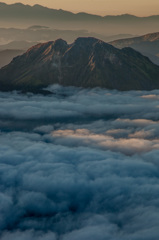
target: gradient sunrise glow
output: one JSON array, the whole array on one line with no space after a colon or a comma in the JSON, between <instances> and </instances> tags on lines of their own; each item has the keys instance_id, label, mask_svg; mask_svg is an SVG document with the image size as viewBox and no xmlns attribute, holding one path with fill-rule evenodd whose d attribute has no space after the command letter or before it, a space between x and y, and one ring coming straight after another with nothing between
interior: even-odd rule
<instances>
[{"instance_id":1,"label":"gradient sunrise glow","mask_svg":"<svg viewBox=\"0 0 159 240\"><path fill-rule=\"evenodd\" d=\"M6 0L5 3L10 4L18 2L31 5L38 4L51 8L58 9L62 9L74 12L85 12L102 15L114 15L127 13L136 15L141 16L145 16L158 14L159 10L159 1L157 0L128 0L130 1L124 0L79 0L81 1L75 0L44 0L23 0L19 1L11 0Z\"/></svg>"}]
</instances>

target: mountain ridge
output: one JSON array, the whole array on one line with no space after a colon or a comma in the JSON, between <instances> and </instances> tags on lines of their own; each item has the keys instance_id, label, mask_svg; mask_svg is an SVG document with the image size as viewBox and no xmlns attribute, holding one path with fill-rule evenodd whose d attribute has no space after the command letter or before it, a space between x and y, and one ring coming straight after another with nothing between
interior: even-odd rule
<instances>
[{"instance_id":1,"label":"mountain ridge","mask_svg":"<svg viewBox=\"0 0 159 240\"><path fill-rule=\"evenodd\" d=\"M42 24L53 27L61 29L67 28L74 29L79 29L83 28L83 24L85 24L85 28L90 31L94 31L100 33L100 34L107 29L108 34L117 34L121 33L128 34L143 34L150 30L150 29L155 32L158 28L159 15L153 15L145 17L140 17L129 14L114 15L110 15L102 16L94 14L80 12L78 13L74 13L70 11L66 11L61 9L53 9L39 5L29 6L31 5L17 4L0 4L0 18L1 22L14 26L16 25L19 26L26 25L24 26Z\"/></svg>"},{"instance_id":2,"label":"mountain ridge","mask_svg":"<svg viewBox=\"0 0 159 240\"><path fill-rule=\"evenodd\" d=\"M51 8L38 4L31 5L27 4L19 3L20 2L9 4L2 2L0 2L0 7L21 7L36 8L45 9L50 11L50 10L61 12L65 12L73 14L71 15L87 14L85 15L95 16L103 18L110 17L115 17L119 18L122 17L126 18L124 17L135 18L146 18L159 17L159 13L158 15L154 14L156 15L140 16L139 16L127 13L118 14L114 15L110 15L110 14L102 16L102 15L95 14L86 12L77 12L77 13L70 11L62 9L57 9Z\"/></svg>"},{"instance_id":3,"label":"mountain ridge","mask_svg":"<svg viewBox=\"0 0 159 240\"><path fill-rule=\"evenodd\" d=\"M130 38L121 39L109 42L113 45L113 46L118 48L121 49L125 47L131 47L136 50L140 52L144 55L150 58L154 63L159 65L159 56L158 58L159 50L159 32L154 32L156 33L151 33L141 36Z\"/></svg>"},{"instance_id":4,"label":"mountain ridge","mask_svg":"<svg viewBox=\"0 0 159 240\"><path fill-rule=\"evenodd\" d=\"M150 60L131 48L125 48L120 50L98 39L89 37L90 38L78 38L71 44L67 44L67 42L61 39L54 41L50 41L46 43L38 44L32 47L24 54L13 59L11 63L0 70L0 90L6 91L15 90L30 91L37 92L48 85L55 84L60 84L66 86L89 87L91 88L98 87L121 90L151 90L159 87L159 67L153 64Z\"/></svg>"}]
</instances>

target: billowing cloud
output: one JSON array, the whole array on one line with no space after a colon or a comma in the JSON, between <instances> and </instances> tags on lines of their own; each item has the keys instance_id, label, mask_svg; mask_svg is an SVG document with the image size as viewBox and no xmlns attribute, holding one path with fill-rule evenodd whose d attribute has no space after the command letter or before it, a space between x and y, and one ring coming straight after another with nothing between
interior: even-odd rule
<instances>
[{"instance_id":1,"label":"billowing cloud","mask_svg":"<svg viewBox=\"0 0 159 240\"><path fill-rule=\"evenodd\" d=\"M61 144L69 146L79 146L79 145L96 147L101 149L117 151L130 155L136 153L151 151L151 150L159 148L159 139L151 140L143 139L148 136L145 132L140 131L129 135L129 138L119 138L115 139L115 138L106 134L95 134L90 132L86 129L78 129L74 131L72 130L60 130L54 131L53 130L52 135L55 139L54 144ZM120 131L116 130L115 132L113 130L112 134L117 133L121 133L121 129ZM111 130L107 132L111 133Z\"/></svg>"},{"instance_id":2,"label":"billowing cloud","mask_svg":"<svg viewBox=\"0 0 159 240\"><path fill-rule=\"evenodd\" d=\"M52 86L53 94L46 96L29 94L25 95L15 93L0 93L0 124L1 128L0 139L0 240L30 240L34 239L41 240L93 240L128 240L157 240L159 233L158 227L159 215L159 165L158 161L159 149L159 129L158 124L159 118L158 101L154 98L146 98L141 96L154 95L159 96L159 91L145 92L122 92L93 89L64 88L59 86Z\"/></svg>"}]
</instances>

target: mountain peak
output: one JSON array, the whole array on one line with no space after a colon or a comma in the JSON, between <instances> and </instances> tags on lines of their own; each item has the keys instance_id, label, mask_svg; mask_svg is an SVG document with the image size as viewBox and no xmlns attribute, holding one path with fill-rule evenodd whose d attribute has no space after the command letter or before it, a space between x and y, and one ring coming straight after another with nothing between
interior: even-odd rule
<instances>
[{"instance_id":1,"label":"mountain peak","mask_svg":"<svg viewBox=\"0 0 159 240\"><path fill-rule=\"evenodd\" d=\"M45 8L48 9L48 8L39 4L36 4L32 6L32 8L41 9Z\"/></svg>"},{"instance_id":2,"label":"mountain peak","mask_svg":"<svg viewBox=\"0 0 159 240\"><path fill-rule=\"evenodd\" d=\"M66 41L60 38L60 39L55 40L53 43L54 48L58 50L59 49L60 50L67 47L68 45Z\"/></svg>"},{"instance_id":3,"label":"mountain peak","mask_svg":"<svg viewBox=\"0 0 159 240\"><path fill-rule=\"evenodd\" d=\"M0 2L0 6L6 6L7 4L3 2Z\"/></svg>"},{"instance_id":4,"label":"mountain peak","mask_svg":"<svg viewBox=\"0 0 159 240\"><path fill-rule=\"evenodd\" d=\"M99 40L93 37L78 37L74 42L74 44L79 45L91 45L99 41Z\"/></svg>"}]
</instances>

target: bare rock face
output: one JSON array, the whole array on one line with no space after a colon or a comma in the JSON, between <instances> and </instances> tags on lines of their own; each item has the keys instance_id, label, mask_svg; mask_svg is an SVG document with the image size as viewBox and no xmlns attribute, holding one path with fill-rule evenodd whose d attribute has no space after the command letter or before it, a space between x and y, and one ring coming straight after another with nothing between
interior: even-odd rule
<instances>
[{"instance_id":1,"label":"bare rock face","mask_svg":"<svg viewBox=\"0 0 159 240\"><path fill-rule=\"evenodd\" d=\"M0 91L9 91L15 89L25 91L30 91L37 92L44 87L47 87L48 85L57 83L66 86L93 87L99 87L122 90L149 90L159 88L159 67L152 63L148 58L141 55L141 54L130 48L118 49L100 40L93 38L77 38L73 44L67 44L67 42L61 39L37 45L31 48L21 56L14 58L10 64L0 70Z\"/></svg>"}]
</instances>

